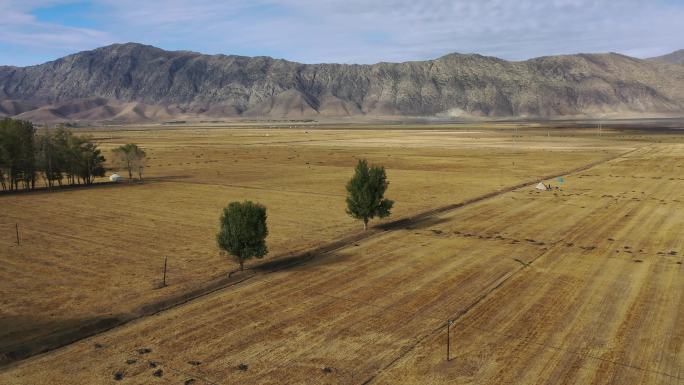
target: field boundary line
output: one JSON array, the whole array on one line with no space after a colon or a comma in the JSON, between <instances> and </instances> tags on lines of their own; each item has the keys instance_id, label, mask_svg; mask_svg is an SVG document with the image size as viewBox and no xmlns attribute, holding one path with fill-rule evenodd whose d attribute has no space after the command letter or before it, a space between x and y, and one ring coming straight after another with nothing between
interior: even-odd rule
<instances>
[{"instance_id":1,"label":"field boundary line","mask_svg":"<svg viewBox=\"0 0 684 385\"><path fill-rule=\"evenodd\" d=\"M549 179L578 173L620 158L649 146L645 145L571 169L549 174L496 190L456 203L425 211L406 217L374 226L365 231L352 234L311 249L284 254L273 259L247 269L247 273L232 271L226 276L215 278L207 284L162 300L140 306L121 316L108 319L105 325L101 326L96 322L65 330L60 333L44 337L28 346L24 345L12 346L0 352L0 372L30 359L65 347L123 326L132 322L170 310L219 291L249 280L256 276L260 276L298 266L317 258L347 247L355 243L377 237L388 232L407 228L439 215L511 192ZM21 353L16 358L12 356L16 350ZM83 329L88 330L81 334L77 333Z\"/></svg>"}]
</instances>

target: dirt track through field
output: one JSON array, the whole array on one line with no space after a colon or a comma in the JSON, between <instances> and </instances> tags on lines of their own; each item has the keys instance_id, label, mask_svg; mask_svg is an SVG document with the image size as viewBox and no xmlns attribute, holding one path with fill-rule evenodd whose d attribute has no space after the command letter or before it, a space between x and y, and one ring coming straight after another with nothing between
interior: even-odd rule
<instances>
[{"instance_id":1,"label":"dirt track through field","mask_svg":"<svg viewBox=\"0 0 684 385\"><path fill-rule=\"evenodd\" d=\"M632 150L617 156L585 165L569 171L564 171L538 179L528 181L505 188L456 204L448 205L387 223L364 233L353 235L300 254L281 257L277 258L273 261L256 266L254 270L260 273L274 272L302 264L321 256L350 246L358 242L392 231L409 228L428 222L437 215L444 214L459 208L499 196L526 186L536 183L540 180L550 179L563 175L569 175L584 171L601 164L617 158L626 156L636 150ZM146 305L127 318L123 318L114 324L108 324L101 330L90 331L86 334L70 340L58 342L56 346L49 346L48 350L91 336L116 328L131 321L159 313L201 298L207 295L252 278L252 276L242 276L238 279L232 278L215 281L204 287L155 304ZM517 271L507 274L500 280L495 282L493 287L488 289L482 294L457 317L464 315L468 310L487 297L487 295L496 289L524 267L520 267ZM404 356L409 351L405 351L397 360ZM439 328L434 331L439 332Z\"/></svg>"},{"instance_id":2,"label":"dirt track through field","mask_svg":"<svg viewBox=\"0 0 684 385\"><path fill-rule=\"evenodd\" d=\"M672 379L676 381L684 379L678 372L681 372L681 368L674 367L674 370L664 370L657 368L652 368L647 365L633 363L628 360L607 357L603 355L584 351L581 349L565 347L561 344L537 341L532 337L523 335L525 333L508 333L500 330L505 328L498 324L496 328L488 328L477 325L478 323L467 319L463 321L464 318L468 318L473 312L485 311L491 313L499 309L490 303L494 301L493 297L497 297L496 302L503 303L502 301L516 302L520 305L520 301L511 301L510 291L516 292L508 288L504 293L496 296L486 296L477 300L473 307L467 307L466 311L459 313L455 327L459 329L459 336L464 336L466 330L476 330L480 331L479 335L493 336L497 336L501 339L514 340L524 344L535 345L547 350L556 351L563 354L573 355L579 357L584 360L593 360L611 365L613 368L620 367L636 372L642 373L646 376L652 375L661 379L657 381L650 380L644 383L651 383L667 381L663 383L670 383L667 379ZM640 205L628 205L624 207L613 204L613 207L608 210L601 210L599 213L600 217L593 218L593 224L603 226L599 229L597 228L583 229L587 222L579 223L583 226L566 232L568 234L550 245L548 250L529 261L525 267L521 267L505 279L506 285L497 285L489 294L494 294L505 286L518 286L522 284L522 281L528 280L533 281L534 276L529 276L529 271L535 269L537 264L548 264L551 262L543 260L547 257L553 257L563 252L558 249L566 249L569 240L587 238L591 238L587 235L593 232L599 234L609 234L613 231L627 231L631 232L638 231L634 223L629 223L630 227L625 227L624 223L619 223L623 218L636 216L634 217L644 218L644 206ZM424 353L417 353L413 347L410 351L402 353L400 358L393 361L382 370L372 375L366 383L391 383L390 379L396 379L401 378L403 382L407 379L401 375L387 376L379 381L375 381L376 379L392 369L398 368L397 372L406 372L411 369L415 374L416 360L426 359ZM444 331L444 326L442 325L433 332L433 334L424 338L417 342L416 346L422 345L421 349L432 349L430 360L435 363L437 359L435 355L434 348L442 337L437 335ZM681 318L677 313L682 311L681 305L672 307L666 306L662 309L659 305L657 312L670 315L668 316L659 316L663 321L671 324L677 331L677 319ZM671 190L663 188L659 189L653 188L650 193L642 194L641 200L646 200L650 199L664 201L663 199L658 199L656 195L662 195L666 190L669 195ZM640 325L637 327L624 329L624 333L635 333L635 329L647 333L659 333L660 329L654 325L649 328L645 325ZM653 226L644 224L647 228L662 229L659 231L666 232L667 226L663 228L665 217L657 217L659 220L658 224ZM484 383L508 383L511 378L506 376L506 379L499 378L495 381L484 379L480 379ZM571 375L566 374L566 377L560 376L552 377L556 381L563 380L575 383ZM649 294L649 297L644 297L644 301L653 301L663 294L654 292ZM679 284L673 277L669 284L675 285L674 295L680 295L676 287L681 285L681 279ZM607 264L614 260L625 260L611 255L604 257ZM650 246L658 245L658 241L644 239L640 242L647 242ZM610 291L611 295L616 296L621 294L621 289L616 288ZM682 265L681 257L670 263L670 266ZM631 254L634 247L625 246L622 251ZM506 368L506 372L512 375L517 372L516 368ZM531 322L526 324L533 329L538 326L538 323ZM461 355L459 362L454 362L454 369L463 363ZM634 346L633 351L637 352L645 347L643 346ZM543 311L538 310L531 314L538 316L543 315ZM556 271L561 275L564 269L550 269L549 272ZM415 383L418 378L412 375L411 380L406 383ZM658 266L664 262L647 262L654 266ZM681 337L675 337L673 341L676 347L677 341L681 342ZM612 383L634 383L633 379L630 381L624 382L624 380ZM521 379L517 379L517 383L527 383L528 381ZM636 258L633 262L642 263L648 263ZM578 296L583 301L587 300L587 296ZM665 255L665 251L658 251L657 255ZM676 255L676 251L670 251L669 255ZM641 314L649 313L642 310L637 310ZM615 215L618 208L621 212L620 215ZM516 297L524 297L524 294L520 293ZM639 249L639 254L647 251ZM662 234L658 239L662 242L661 237L667 234ZM616 286L621 280L616 280ZM611 243L615 240L608 238ZM441 380L436 382L443 382L446 378ZM594 246L590 247L589 250L593 250ZM403 360L410 355L414 356ZM541 380L537 377L536 383ZM675 178L667 178L671 181ZM616 254L621 250L615 250ZM647 317L646 314L639 317ZM587 279L588 283L593 280ZM520 276L526 274L525 278ZM675 305L677 300L673 299ZM588 324L583 327L590 327ZM434 341L425 342L431 339ZM503 309L501 313L506 313ZM437 370L433 366L432 370ZM641 379L638 383L643 383ZM421 371L421 373L428 374L425 372ZM661 187L662 183L657 186ZM620 373L625 377L624 373Z\"/></svg>"},{"instance_id":3,"label":"dirt track through field","mask_svg":"<svg viewBox=\"0 0 684 385\"><path fill-rule=\"evenodd\" d=\"M572 236L573 232L568 232L567 237L562 238L549 244L549 250L545 250L540 253L526 262L518 260L522 265L518 269L507 273L491 287L482 292L471 304L462 309L456 314L449 318L456 326L462 326L457 323L473 309L508 282L512 278L527 268L531 266L538 260L543 257L552 253L555 246L566 241L566 238ZM444 320L445 324L439 326L412 345L410 349L404 351L386 366L363 382L362 385L372 384L377 376L383 372L391 368L424 341L429 338L434 338L437 334L443 333L449 322ZM571 175L579 172L588 170L597 165L608 162L615 159L627 156L627 155L640 149L635 149L610 159L590 165L579 168L563 175ZM543 346L560 350L565 351L561 348L544 345ZM612 362L612 363L629 367L629 365ZM518 188L506 189L508 193ZM478 328L473 325L468 325L465 327ZM487 330L480 331L491 332ZM551 179L552 177L544 179ZM636 367L632 368L641 369Z\"/></svg>"}]
</instances>

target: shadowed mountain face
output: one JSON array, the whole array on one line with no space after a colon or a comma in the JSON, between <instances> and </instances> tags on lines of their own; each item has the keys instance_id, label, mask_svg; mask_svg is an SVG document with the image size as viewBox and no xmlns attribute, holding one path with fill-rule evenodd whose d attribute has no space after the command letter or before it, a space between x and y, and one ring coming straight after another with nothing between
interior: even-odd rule
<instances>
[{"instance_id":1,"label":"shadowed mountain face","mask_svg":"<svg viewBox=\"0 0 684 385\"><path fill-rule=\"evenodd\" d=\"M38 121L97 120L130 121L161 120L192 116L296 118L335 117L364 115L377 116L478 116L501 117L515 116L544 117L614 113L684 113L684 67L650 60L641 60L617 54L573 55L538 58L521 62L510 62L491 57L453 54L429 61L364 65L322 64L303 64L265 57L206 55L184 51L166 51L150 46L130 43L113 45L68 56L52 62L30 67L0 67L0 114Z\"/></svg>"}]
</instances>

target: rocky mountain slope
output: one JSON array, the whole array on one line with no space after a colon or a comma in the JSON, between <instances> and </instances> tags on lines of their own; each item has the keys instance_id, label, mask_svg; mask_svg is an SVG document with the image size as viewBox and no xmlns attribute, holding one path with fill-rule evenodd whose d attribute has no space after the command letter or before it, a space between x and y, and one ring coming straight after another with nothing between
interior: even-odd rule
<instances>
[{"instance_id":1,"label":"rocky mountain slope","mask_svg":"<svg viewBox=\"0 0 684 385\"><path fill-rule=\"evenodd\" d=\"M669 54L651 58L648 60L674 64L684 64L684 49L682 49Z\"/></svg>"},{"instance_id":2,"label":"rocky mountain slope","mask_svg":"<svg viewBox=\"0 0 684 385\"><path fill-rule=\"evenodd\" d=\"M615 113L684 113L684 66L633 58L617 54L589 54L543 57L520 62L511 62L491 57L455 54L428 61L366 65L326 64L303 64L267 57L249 57L201 54L187 51L167 51L150 46L130 43L113 45L79 53L40 65L27 67L0 66L0 114L38 121L129 121L164 120L182 117L238 117L305 118L354 116L432 116L545 117Z\"/></svg>"}]
</instances>

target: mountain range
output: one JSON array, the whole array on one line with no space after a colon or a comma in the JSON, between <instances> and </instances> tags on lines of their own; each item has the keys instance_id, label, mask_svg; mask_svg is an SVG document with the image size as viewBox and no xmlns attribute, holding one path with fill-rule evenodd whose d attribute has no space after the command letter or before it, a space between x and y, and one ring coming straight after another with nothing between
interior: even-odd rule
<instances>
[{"instance_id":1,"label":"mountain range","mask_svg":"<svg viewBox=\"0 0 684 385\"><path fill-rule=\"evenodd\" d=\"M615 53L550 56L521 61L510 61L473 54L451 54L433 60L365 65L349 64L305 64L267 57L208 55L187 51L168 51L142 44L129 43L112 45L71 55L39 65L24 67L0 66L0 116L8 116L42 122L98 121L119 122L138 122L201 118L225 118L312 119L334 117L382 117L407 116L456 118L483 117L487 118L512 117L547 118L581 116L684 114L684 50L656 58L639 59Z\"/></svg>"}]
</instances>

